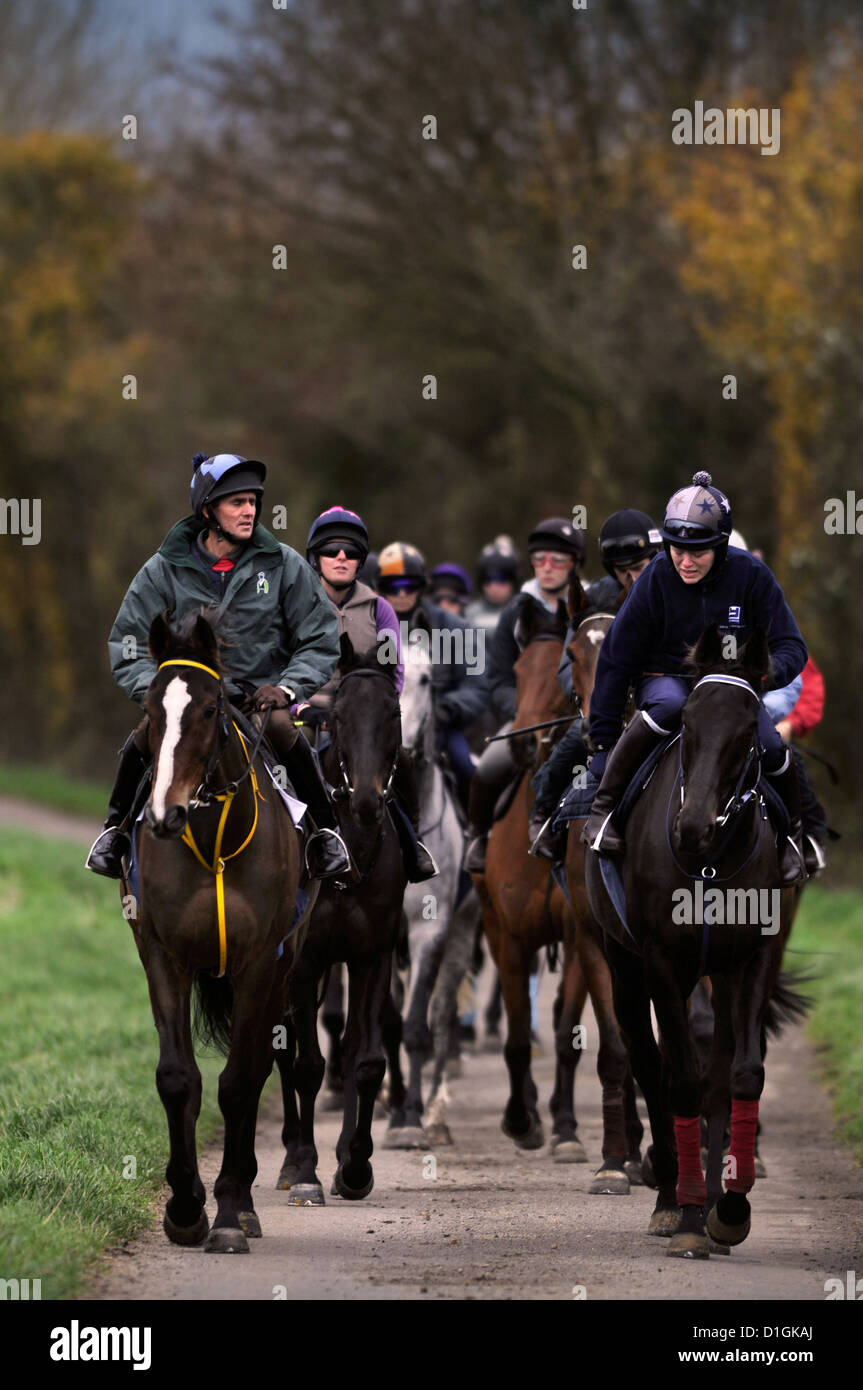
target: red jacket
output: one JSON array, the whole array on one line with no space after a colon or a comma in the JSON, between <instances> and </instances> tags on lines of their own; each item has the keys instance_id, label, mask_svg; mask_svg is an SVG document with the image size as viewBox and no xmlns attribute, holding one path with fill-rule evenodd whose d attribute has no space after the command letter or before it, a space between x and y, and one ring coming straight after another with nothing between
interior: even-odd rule
<instances>
[{"instance_id":1,"label":"red jacket","mask_svg":"<svg viewBox=\"0 0 863 1390\"><path fill-rule=\"evenodd\" d=\"M798 700L788 717L790 722L793 736L798 738L806 734L820 722L823 714L825 691L823 676L810 655L802 672L802 689Z\"/></svg>"}]
</instances>

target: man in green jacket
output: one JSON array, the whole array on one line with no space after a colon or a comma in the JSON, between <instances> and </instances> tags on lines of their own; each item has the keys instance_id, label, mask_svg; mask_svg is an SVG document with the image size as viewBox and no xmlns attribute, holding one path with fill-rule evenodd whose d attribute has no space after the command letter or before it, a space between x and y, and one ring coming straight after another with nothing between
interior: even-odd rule
<instances>
[{"instance_id":1,"label":"man in green jacket","mask_svg":"<svg viewBox=\"0 0 863 1390\"><path fill-rule=\"evenodd\" d=\"M338 623L313 570L297 553L274 538L259 522L266 468L263 463L231 454L195 455L190 497L192 513L174 526L158 550L136 575L123 601L109 637L109 652L115 680L137 704L142 704L157 669L148 649L149 624L163 611L174 625L188 613L216 607L225 644L227 695L237 703L248 698L256 711L271 710L267 733L299 796L306 802L317 830L306 843L307 860L312 877L327 877L347 871L349 863L325 787L308 743L298 736L289 708L318 690L331 677L339 658ZM119 828L127 818L140 780L149 763L146 715L122 750L106 822L87 859L88 869L119 879L130 838Z\"/></svg>"}]
</instances>

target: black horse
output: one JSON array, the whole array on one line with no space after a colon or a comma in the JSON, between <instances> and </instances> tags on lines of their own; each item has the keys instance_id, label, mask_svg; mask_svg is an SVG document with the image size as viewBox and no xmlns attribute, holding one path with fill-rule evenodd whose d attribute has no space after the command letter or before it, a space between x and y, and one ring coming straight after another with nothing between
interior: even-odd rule
<instances>
[{"instance_id":1,"label":"black horse","mask_svg":"<svg viewBox=\"0 0 863 1390\"><path fill-rule=\"evenodd\" d=\"M317 1035L318 989L334 962L345 962L348 976L348 1013L342 1048L344 1083L344 1120L338 1143L333 1192L347 1199L363 1199L373 1187L371 1126L375 1099L385 1073L383 1028L387 1013L391 963L400 921L406 878L398 836L386 808L401 741L400 712L393 667L379 664L376 652L355 655L349 637L341 635L340 680L331 711L332 742L322 757L324 774L336 790L339 826L355 866L354 878L345 885L323 883L312 917L304 949L291 978L289 1009L285 1019L286 1046L276 1051L283 1091L285 1160L276 1186L290 1191L292 1205L322 1205L325 1197L316 1172L318 1156L314 1141L314 1107L326 1068Z\"/></svg>"},{"instance_id":2,"label":"black horse","mask_svg":"<svg viewBox=\"0 0 863 1390\"><path fill-rule=\"evenodd\" d=\"M673 1237L668 1254L707 1258L711 1247L705 1231L706 1189L700 1150L702 1082L687 1015L687 1000L700 976L711 977L716 1020L707 1093L708 1123L716 1136L724 1132L730 1091L731 1146L726 1163L726 1187L707 1215L707 1231L719 1244L739 1244L749 1233L750 1208L747 1196L754 1182L754 1152L759 1100L763 1087L766 1028L778 1011L796 1012L794 994L779 977L782 953L798 898L797 888L780 889L776 839L757 788L759 764L756 728L763 683L770 667L766 634L757 629L732 663L724 659L720 635L715 627L704 632L691 657L696 680L684 708L681 733L665 751L630 814L621 869L623 901L615 886L613 869L588 850L585 876L593 912L603 929L613 974L615 1010L630 1047L633 1070L647 1102L653 1138L652 1163L659 1192L649 1232ZM658 1048L649 1019L652 1001L661 1035Z\"/></svg>"}]
</instances>

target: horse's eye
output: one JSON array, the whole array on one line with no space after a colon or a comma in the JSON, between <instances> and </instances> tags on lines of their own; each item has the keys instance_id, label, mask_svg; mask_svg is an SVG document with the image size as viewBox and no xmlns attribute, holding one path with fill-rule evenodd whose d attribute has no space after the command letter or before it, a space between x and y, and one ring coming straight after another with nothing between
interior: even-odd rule
<instances>
[{"instance_id":1,"label":"horse's eye","mask_svg":"<svg viewBox=\"0 0 863 1390\"><path fill-rule=\"evenodd\" d=\"M203 713L205 718L209 720L216 716L217 711L217 707L215 704L206 708Z\"/></svg>"}]
</instances>

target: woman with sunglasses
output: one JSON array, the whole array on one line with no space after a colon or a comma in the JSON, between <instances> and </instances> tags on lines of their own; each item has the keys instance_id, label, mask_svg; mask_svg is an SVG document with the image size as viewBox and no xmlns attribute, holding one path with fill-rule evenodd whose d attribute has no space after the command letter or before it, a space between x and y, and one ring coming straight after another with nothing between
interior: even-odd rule
<instances>
[{"instance_id":1,"label":"woman with sunglasses","mask_svg":"<svg viewBox=\"0 0 863 1390\"><path fill-rule=\"evenodd\" d=\"M389 601L357 578L357 572L368 557L369 543L367 528L359 515L341 506L333 506L313 520L308 534L306 553L307 561L320 577L323 589L338 620L339 634L346 632L355 650L362 653L373 650L381 641L391 642L394 634L397 649L396 686L400 695L403 687L404 673L396 615ZM410 882L422 882L436 875L437 870L432 857L418 838L419 807L413 768L409 753L402 747L393 777L397 829L399 833L407 875ZM338 671L307 701L294 707L295 716L311 729L325 726L339 682Z\"/></svg>"}]
</instances>

